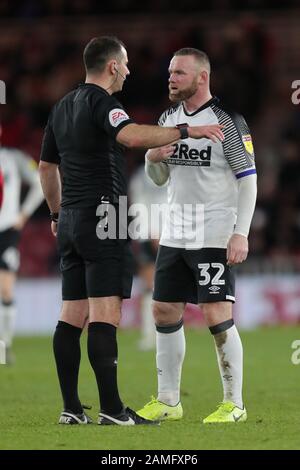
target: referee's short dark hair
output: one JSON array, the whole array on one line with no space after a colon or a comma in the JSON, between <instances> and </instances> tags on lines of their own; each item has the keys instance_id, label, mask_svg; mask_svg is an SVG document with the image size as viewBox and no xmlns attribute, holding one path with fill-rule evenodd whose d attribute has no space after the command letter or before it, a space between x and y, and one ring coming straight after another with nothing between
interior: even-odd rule
<instances>
[{"instance_id":1,"label":"referee's short dark hair","mask_svg":"<svg viewBox=\"0 0 300 470\"><path fill-rule=\"evenodd\" d=\"M90 40L90 41L86 46L84 50L83 57L85 67L87 72L95 72L99 73L103 72L106 64L110 59L116 58L121 59L122 47L126 48L125 47L122 41L120 41L117 37L111 36L103 36L99 37L96 37Z\"/></svg>"},{"instance_id":2,"label":"referee's short dark hair","mask_svg":"<svg viewBox=\"0 0 300 470\"><path fill-rule=\"evenodd\" d=\"M184 48L180 49L174 53L174 56L184 56L191 55L195 57L196 59L200 64L205 66L208 69L209 73L211 69L210 62L208 56L205 52L195 48L189 47Z\"/></svg>"}]
</instances>

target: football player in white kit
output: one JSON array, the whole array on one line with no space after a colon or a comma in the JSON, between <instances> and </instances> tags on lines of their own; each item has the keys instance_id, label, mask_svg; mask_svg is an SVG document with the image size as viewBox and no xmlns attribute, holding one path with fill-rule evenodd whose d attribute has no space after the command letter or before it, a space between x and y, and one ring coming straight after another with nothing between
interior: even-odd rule
<instances>
[{"instance_id":1,"label":"football player in white kit","mask_svg":"<svg viewBox=\"0 0 300 470\"><path fill-rule=\"evenodd\" d=\"M153 310L156 327L158 386L158 396L145 405L138 413L147 419L172 420L180 419L183 413L180 397L181 371L185 353L185 340L183 324L183 315L186 303L191 302L199 305L214 339L224 394L222 402L215 411L204 419L203 423L224 423L246 421L247 415L242 396L243 354L242 344L232 316L232 305L235 301L233 265L244 261L248 253L248 234L256 202L256 173L252 140L247 124L242 116L224 109L217 98L212 96L210 89L210 64L206 53L192 48L184 48L174 54L169 67L169 98L174 105L162 114L159 122L161 126L177 126L181 128L181 140L171 145L147 151L146 158L146 172L158 186L168 181L169 216L165 220L156 265ZM223 132L225 137L224 142L204 138L197 141L189 137L189 126L205 124L224 124Z\"/></svg>"},{"instance_id":2,"label":"football player in white kit","mask_svg":"<svg viewBox=\"0 0 300 470\"><path fill-rule=\"evenodd\" d=\"M20 232L27 220L43 200L43 196L37 170L37 166L34 161L19 150L0 146L0 166L3 172L4 184L4 191L3 204L0 213L0 296L1 300L0 309L0 339L5 343L6 351L6 363L11 364L14 360L11 349L13 337L15 315L14 292L16 277L19 266L19 256L18 245L20 236ZM29 189L21 206L20 203L21 183L25 183ZM0 138L2 131L0 124Z\"/></svg>"}]
</instances>

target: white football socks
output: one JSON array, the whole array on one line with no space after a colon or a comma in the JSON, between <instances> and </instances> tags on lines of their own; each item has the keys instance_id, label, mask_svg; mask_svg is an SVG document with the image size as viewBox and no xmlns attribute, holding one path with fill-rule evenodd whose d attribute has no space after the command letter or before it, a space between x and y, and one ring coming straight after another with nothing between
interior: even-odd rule
<instances>
[{"instance_id":1,"label":"white football socks","mask_svg":"<svg viewBox=\"0 0 300 470\"><path fill-rule=\"evenodd\" d=\"M16 311L14 303L9 304L1 303L0 306L0 339L5 343L6 347L11 347L14 333L15 315Z\"/></svg>"},{"instance_id":2,"label":"white football socks","mask_svg":"<svg viewBox=\"0 0 300 470\"><path fill-rule=\"evenodd\" d=\"M158 400L168 405L173 406L177 405L180 400L180 388L181 374L185 353L185 340L184 329L180 321L180 328L173 332L167 332L169 327L158 327L159 331L156 332L156 345L157 349L156 360L158 376ZM173 329L171 325L169 329Z\"/></svg>"},{"instance_id":3,"label":"white football socks","mask_svg":"<svg viewBox=\"0 0 300 470\"><path fill-rule=\"evenodd\" d=\"M240 337L235 325L232 325L229 329L213 335L214 337L219 368L223 386L224 396L223 401L230 401L240 408L243 408L242 390L243 372L243 349Z\"/></svg>"}]
</instances>

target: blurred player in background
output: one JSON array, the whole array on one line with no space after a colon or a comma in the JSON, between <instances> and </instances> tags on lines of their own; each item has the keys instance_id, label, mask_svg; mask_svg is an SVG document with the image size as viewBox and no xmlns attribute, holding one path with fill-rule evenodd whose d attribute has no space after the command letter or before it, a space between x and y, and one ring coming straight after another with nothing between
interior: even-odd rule
<instances>
[{"instance_id":1,"label":"blurred player in background","mask_svg":"<svg viewBox=\"0 0 300 470\"><path fill-rule=\"evenodd\" d=\"M151 208L151 204L161 205L167 203L167 192L164 186L159 187L145 174L144 165L136 170L131 179L129 188L130 204L142 204L147 211L141 211L137 219L137 223L141 226L141 239L138 240L138 251L137 256L138 268L138 272L143 284L143 290L140 309L141 323L141 337L138 346L140 350L146 351L155 348L156 338L155 326L153 316L151 313L152 307L153 284L154 276L155 264L161 231L161 224L159 219L155 219L150 220ZM144 215L148 218L144 220Z\"/></svg>"},{"instance_id":2,"label":"blurred player in background","mask_svg":"<svg viewBox=\"0 0 300 470\"><path fill-rule=\"evenodd\" d=\"M144 418L165 420L180 419L183 413L180 401L180 387L181 373L185 352L185 339L183 325L183 313L187 302L199 304L214 340L223 388L223 401L214 413L204 419L204 423L224 423L247 420L247 415L242 396L243 360L243 350L240 338L232 317L232 304L235 300L234 276L232 265L243 262L248 254L248 234L256 200L256 173L252 141L248 127L242 116L224 110L218 99L212 96L210 90L210 63L206 54L194 48L184 48L175 53L169 66L169 99L175 104L160 117L160 126L181 125L187 132L176 145L149 150L146 155L146 170L156 184L168 181L168 201L170 206L182 208L184 204L190 204L193 208L184 220L179 209L165 221L156 264L154 295L154 316L157 327L157 349L158 397L147 404L139 413ZM218 123L225 126L224 131L225 138L222 143L204 139L197 141L189 138L189 127L203 122ZM200 204L198 211L196 204Z\"/></svg>"},{"instance_id":3,"label":"blurred player in background","mask_svg":"<svg viewBox=\"0 0 300 470\"><path fill-rule=\"evenodd\" d=\"M19 263L19 256L18 245L21 231L28 219L43 200L43 196L38 176L37 167L35 161L19 150L0 146L0 166L2 170L4 183L3 205L0 214L0 293L1 297L0 316L0 339L6 344L6 363L11 364L14 359L12 352L12 343L15 317L14 290ZM27 185L29 189L23 202L20 201L22 184ZM0 125L0 139L2 131Z\"/></svg>"}]
</instances>

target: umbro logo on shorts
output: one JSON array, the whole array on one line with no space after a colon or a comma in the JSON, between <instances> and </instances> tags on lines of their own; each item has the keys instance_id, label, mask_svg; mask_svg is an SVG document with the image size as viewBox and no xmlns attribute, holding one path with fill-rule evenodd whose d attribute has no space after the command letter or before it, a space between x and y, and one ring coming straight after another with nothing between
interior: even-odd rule
<instances>
[{"instance_id":1,"label":"umbro logo on shorts","mask_svg":"<svg viewBox=\"0 0 300 470\"><path fill-rule=\"evenodd\" d=\"M210 287L209 286L210 294L215 294L219 293L220 287L214 285Z\"/></svg>"}]
</instances>

